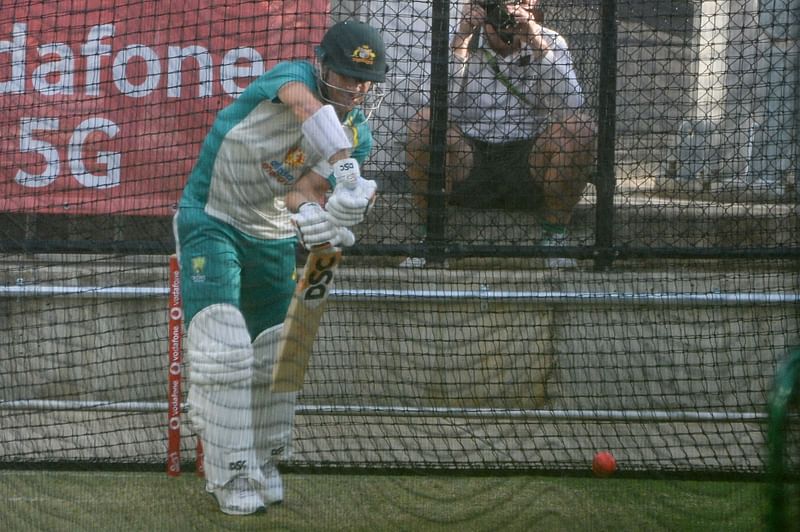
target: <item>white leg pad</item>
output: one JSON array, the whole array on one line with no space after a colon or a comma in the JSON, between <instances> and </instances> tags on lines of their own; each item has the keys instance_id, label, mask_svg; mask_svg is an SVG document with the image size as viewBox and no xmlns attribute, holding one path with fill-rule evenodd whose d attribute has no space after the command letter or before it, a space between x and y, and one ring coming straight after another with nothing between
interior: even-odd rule
<instances>
[{"instance_id":1,"label":"white leg pad","mask_svg":"<svg viewBox=\"0 0 800 532\"><path fill-rule=\"evenodd\" d=\"M253 352L244 318L237 308L228 304L216 304L204 309L193 318L187 331L187 356L189 364L189 386L188 401L190 418L204 445L205 472L208 491L224 485L235 477L245 476L259 482L263 480L258 461L255 455L251 395L253 368Z\"/></svg>"},{"instance_id":2,"label":"white leg pad","mask_svg":"<svg viewBox=\"0 0 800 532\"><path fill-rule=\"evenodd\" d=\"M255 442L259 460L261 464L283 458L288 458L291 454L291 441L297 392L281 393L271 392L273 366L276 359L278 342L282 327L281 323L261 333L253 343L253 349L255 361L254 368L252 401L254 413Z\"/></svg>"}]
</instances>

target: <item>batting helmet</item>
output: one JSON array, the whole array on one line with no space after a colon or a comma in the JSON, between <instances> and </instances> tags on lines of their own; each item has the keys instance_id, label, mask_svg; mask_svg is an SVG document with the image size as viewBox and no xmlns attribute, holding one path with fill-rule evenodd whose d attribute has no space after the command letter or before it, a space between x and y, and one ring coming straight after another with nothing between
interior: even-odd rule
<instances>
[{"instance_id":1,"label":"batting helmet","mask_svg":"<svg viewBox=\"0 0 800 532\"><path fill-rule=\"evenodd\" d=\"M380 33L369 25L360 21L348 20L336 24L327 31L316 51L320 62L334 71L342 75L365 81L384 82L388 68L386 61L385 47Z\"/></svg>"}]
</instances>

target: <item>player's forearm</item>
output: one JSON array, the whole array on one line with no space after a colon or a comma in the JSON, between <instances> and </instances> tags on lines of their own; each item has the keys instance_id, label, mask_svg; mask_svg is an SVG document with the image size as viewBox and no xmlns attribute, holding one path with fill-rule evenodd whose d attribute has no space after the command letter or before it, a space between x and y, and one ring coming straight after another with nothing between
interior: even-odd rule
<instances>
[{"instance_id":1,"label":"player's forearm","mask_svg":"<svg viewBox=\"0 0 800 532\"><path fill-rule=\"evenodd\" d=\"M302 204L308 202L324 204L329 185L326 179L313 171L309 171L308 173L301 177L290 191L285 196L284 201L286 208L292 213L296 213Z\"/></svg>"},{"instance_id":2,"label":"player's forearm","mask_svg":"<svg viewBox=\"0 0 800 532\"><path fill-rule=\"evenodd\" d=\"M293 191L288 192L284 199L284 202L286 207L290 213L297 213L301 204L309 201L305 196L305 195L295 190L291 190Z\"/></svg>"},{"instance_id":3,"label":"player's forearm","mask_svg":"<svg viewBox=\"0 0 800 532\"><path fill-rule=\"evenodd\" d=\"M301 82L289 82L282 86L278 92L278 97L283 104L289 107L300 122L303 122L315 113L322 107L323 103L319 101L312 91Z\"/></svg>"}]
</instances>

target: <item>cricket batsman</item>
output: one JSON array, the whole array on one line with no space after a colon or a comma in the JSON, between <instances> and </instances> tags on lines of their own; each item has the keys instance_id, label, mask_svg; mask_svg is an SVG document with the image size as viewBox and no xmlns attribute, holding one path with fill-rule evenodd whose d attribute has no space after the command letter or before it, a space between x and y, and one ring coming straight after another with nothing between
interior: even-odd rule
<instances>
[{"instance_id":1,"label":"cricket batsman","mask_svg":"<svg viewBox=\"0 0 800 532\"><path fill-rule=\"evenodd\" d=\"M206 490L214 496L222 512L236 516L266 511L266 506L283 500L283 485L275 461L289 456L296 392L271 393L270 383L279 335L295 287L296 269L295 247L299 240L303 247L352 245L354 238L349 228L361 222L375 199L376 183L360 176L360 169L372 149L373 139L367 118L382 102L387 66L384 44L380 33L366 23L350 20L332 25L316 49L316 61L297 60L282 62L255 80L237 99L218 113L185 186L174 222L186 327L190 418L201 439L205 454ZM347 180L350 187L336 187L337 181Z\"/></svg>"}]
</instances>

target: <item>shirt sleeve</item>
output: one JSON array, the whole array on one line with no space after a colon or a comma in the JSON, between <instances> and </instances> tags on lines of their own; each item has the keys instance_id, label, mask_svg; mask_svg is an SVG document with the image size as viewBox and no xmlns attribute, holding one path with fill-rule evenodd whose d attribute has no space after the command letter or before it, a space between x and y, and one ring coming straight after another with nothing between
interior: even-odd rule
<instances>
[{"instance_id":1,"label":"shirt sleeve","mask_svg":"<svg viewBox=\"0 0 800 532\"><path fill-rule=\"evenodd\" d=\"M547 107L551 109L576 109L581 107L584 102L582 92L567 44L563 37L554 33L551 37L550 49L542 59L542 72L541 79Z\"/></svg>"},{"instance_id":2,"label":"shirt sleeve","mask_svg":"<svg viewBox=\"0 0 800 532\"><path fill-rule=\"evenodd\" d=\"M252 98L271 101L275 103L279 102L278 93L282 86L290 82L300 82L306 85L312 92L316 92L316 82L312 65L306 61L285 61L278 64L258 78L244 91L240 97L246 100Z\"/></svg>"}]
</instances>

